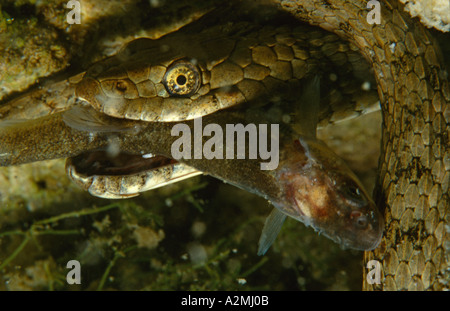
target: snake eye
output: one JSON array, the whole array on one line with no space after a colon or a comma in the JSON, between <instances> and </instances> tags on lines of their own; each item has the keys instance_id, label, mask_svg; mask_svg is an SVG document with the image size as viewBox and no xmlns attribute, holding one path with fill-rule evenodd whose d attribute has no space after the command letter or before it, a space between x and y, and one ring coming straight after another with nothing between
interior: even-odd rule
<instances>
[{"instance_id":1,"label":"snake eye","mask_svg":"<svg viewBox=\"0 0 450 311\"><path fill-rule=\"evenodd\" d=\"M181 61L173 64L168 68L164 76L163 81L164 86L171 95L176 96L187 97L193 94L198 90L200 83L200 74L198 70L194 65L190 63L185 61Z\"/></svg>"}]
</instances>

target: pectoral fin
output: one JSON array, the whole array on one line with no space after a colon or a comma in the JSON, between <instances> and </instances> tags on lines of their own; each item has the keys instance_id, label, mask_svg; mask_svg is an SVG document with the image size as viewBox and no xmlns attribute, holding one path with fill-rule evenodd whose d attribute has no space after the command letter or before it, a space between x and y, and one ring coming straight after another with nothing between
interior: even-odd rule
<instances>
[{"instance_id":1,"label":"pectoral fin","mask_svg":"<svg viewBox=\"0 0 450 311\"><path fill-rule=\"evenodd\" d=\"M283 224L287 216L276 208L274 208L266 219L262 232L258 245L258 255L260 256L265 254L275 240L282 227Z\"/></svg>"}]
</instances>

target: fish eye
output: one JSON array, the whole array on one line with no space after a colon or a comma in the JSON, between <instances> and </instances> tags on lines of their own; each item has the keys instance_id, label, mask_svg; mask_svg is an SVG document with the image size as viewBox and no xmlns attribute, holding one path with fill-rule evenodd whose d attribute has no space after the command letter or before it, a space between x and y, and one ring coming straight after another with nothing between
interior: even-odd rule
<instances>
[{"instance_id":1,"label":"fish eye","mask_svg":"<svg viewBox=\"0 0 450 311\"><path fill-rule=\"evenodd\" d=\"M174 96L187 97L195 93L198 89L200 85L200 75L199 71L196 66L189 62L185 61L179 61L169 66L165 74L163 79L163 83L166 89L170 95Z\"/></svg>"},{"instance_id":2,"label":"fish eye","mask_svg":"<svg viewBox=\"0 0 450 311\"><path fill-rule=\"evenodd\" d=\"M340 191L346 198L355 200L356 201L365 201L364 196L359 186L353 182L352 181L350 182L344 182L339 188Z\"/></svg>"},{"instance_id":3,"label":"fish eye","mask_svg":"<svg viewBox=\"0 0 450 311\"><path fill-rule=\"evenodd\" d=\"M352 185L347 188L347 192L350 196L355 197L359 197L361 196L361 192L359 188L360 187L354 186L356 185Z\"/></svg>"}]
</instances>

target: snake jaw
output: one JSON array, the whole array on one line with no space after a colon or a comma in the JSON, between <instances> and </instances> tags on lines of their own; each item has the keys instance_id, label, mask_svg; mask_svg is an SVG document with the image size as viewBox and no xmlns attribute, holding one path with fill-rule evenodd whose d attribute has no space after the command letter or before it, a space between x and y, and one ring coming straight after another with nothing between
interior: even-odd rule
<instances>
[{"instance_id":1,"label":"snake jaw","mask_svg":"<svg viewBox=\"0 0 450 311\"><path fill-rule=\"evenodd\" d=\"M101 198L116 199L123 199L133 197L138 195L142 192L161 187L173 182L182 180L202 173L192 168L181 164L174 160L162 156L145 154L146 155L137 155L120 152L117 154L111 154L106 150L96 150L98 151L87 152L66 160L66 172L70 179L76 184L93 195Z\"/></svg>"}]
</instances>

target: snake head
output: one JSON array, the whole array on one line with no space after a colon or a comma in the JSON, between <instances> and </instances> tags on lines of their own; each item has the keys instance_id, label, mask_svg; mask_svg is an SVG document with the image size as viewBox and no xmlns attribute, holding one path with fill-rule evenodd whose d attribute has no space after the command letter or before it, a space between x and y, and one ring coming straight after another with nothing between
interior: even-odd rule
<instances>
[{"instance_id":1,"label":"snake head","mask_svg":"<svg viewBox=\"0 0 450 311\"><path fill-rule=\"evenodd\" d=\"M311 226L317 231L345 247L360 250L370 250L376 248L380 242L384 226L383 219L375 204L366 191L356 176L340 158L319 140L301 138L295 141L292 147L288 149L283 156L277 176L282 185L284 201L274 203L277 208L289 216Z\"/></svg>"},{"instance_id":2,"label":"snake head","mask_svg":"<svg viewBox=\"0 0 450 311\"><path fill-rule=\"evenodd\" d=\"M83 77L75 86L77 98L89 104L98 111L113 117L135 120L169 122L188 120L210 114L219 110L246 102L246 98L240 90L237 84L244 80L244 73L242 68L232 63L228 59L235 45L234 40L225 38L219 39L206 38L185 34L171 34L156 40L141 38L133 41L127 45L116 55L91 66ZM233 78L227 79L230 70L234 72Z\"/></svg>"}]
</instances>

